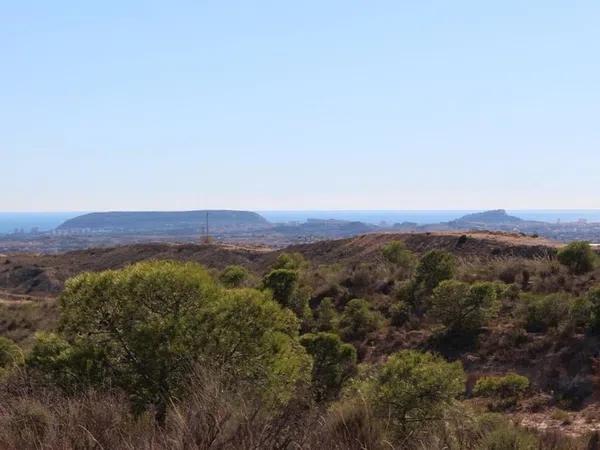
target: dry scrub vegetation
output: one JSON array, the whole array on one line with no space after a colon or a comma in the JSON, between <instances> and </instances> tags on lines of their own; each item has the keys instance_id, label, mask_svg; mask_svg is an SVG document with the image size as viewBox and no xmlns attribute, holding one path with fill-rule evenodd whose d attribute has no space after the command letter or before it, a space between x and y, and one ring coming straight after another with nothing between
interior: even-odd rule
<instances>
[{"instance_id":1,"label":"dry scrub vegetation","mask_svg":"<svg viewBox=\"0 0 600 450\"><path fill-rule=\"evenodd\" d=\"M483 257L448 251L448 247L415 253L399 240L388 239L367 257L336 261L297 251L284 252L260 265L239 263L209 270L197 264L168 261L141 262L122 269L80 274L68 282L58 301L3 301L0 305L0 449L438 449L600 449L600 420L596 400L600 383L600 287L596 256L586 243L576 243L564 249L525 257L507 253ZM456 236L451 249L473 246L469 236Z\"/></svg>"}]
</instances>

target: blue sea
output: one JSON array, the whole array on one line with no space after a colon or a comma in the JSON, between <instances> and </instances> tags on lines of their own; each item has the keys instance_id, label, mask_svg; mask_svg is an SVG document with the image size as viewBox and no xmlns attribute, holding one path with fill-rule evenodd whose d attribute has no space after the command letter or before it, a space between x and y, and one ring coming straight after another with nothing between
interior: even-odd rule
<instances>
[{"instance_id":1,"label":"blue sea","mask_svg":"<svg viewBox=\"0 0 600 450\"><path fill-rule=\"evenodd\" d=\"M67 220L83 213L77 212L60 212L38 213L34 212L20 213L0 212L0 234L12 233L16 230L22 230L28 233L37 228L40 231L49 231L54 229Z\"/></svg>"},{"instance_id":2,"label":"blue sea","mask_svg":"<svg viewBox=\"0 0 600 450\"><path fill-rule=\"evenodd\" d=\"M316 210L272 211L257 211L272 223L304 222L308 219L332 219L356 221L360 221L372 224L390 224L405 222L414 222L420 224L436 223L449 221L470 213L478 212L481 210ZM34 228L40 231L50 231L57 227L65 221L85 213L79 212L52 212L38 213L34 212L18 213L0 212L0 234L11 233L18 229L29 233ZM583 218L591 222L600 222L600 210L507 210L508 214L514 215L524 219L551 222L572 222Z\"/></svg>"}]
</instances>

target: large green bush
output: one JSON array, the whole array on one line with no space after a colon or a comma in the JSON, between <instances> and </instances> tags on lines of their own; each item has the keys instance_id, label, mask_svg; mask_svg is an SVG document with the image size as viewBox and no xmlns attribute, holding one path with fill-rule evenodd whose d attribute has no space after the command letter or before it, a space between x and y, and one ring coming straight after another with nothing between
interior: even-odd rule
<instances>
[{"instance_id":1,"label":"large green bush","mask_svg":"<svg viewBox=\"0 0 600 450\"><path fill-rule=\"evenodd\" d=\"M286 252L282 252L277 258L273 266L273 269L284 269L297 271L305 268L308 264L306 260L302 254L297 252L290 253Z\"/></svg>"},{"instance_id":2,"label":"large green bush","mask_svg":"<svg viewBox=\"0 0 600 450\"><path fill-rule=\"evenodd\" d=\"M223 270L219 276L219 279L224 286L230 288L237 288L241 287L248 278L249 274L248 270L242 266L236 265L230 265Z\"/></svg>"},{"instance_id":3,"label":"large green bush","mask_svg":"<svg viewBox=\"0 0 600 450\"><path fill-rule=\"evenodd\" d=\"M346 340L356 340L363 339L368 333L377 329L381 322L381 316L376 312L371 309L369 302L363 299L352 299L346 306L340 318L339 325L340 331Z\"/></svg>"},{"instance_id":4,"label":"large green bush","mask_svg":"<svg viewBox=\"0 0 600 450\"><path fill-rule=\"evenodd\" d=\"M448 280L454 277L456 272L456 260L454 256L447 252L439 250L432 250L425 254L421 259L417 267L415 280L419 288L429 293L440 283L445 280Z\"/></svg>"},{"instance_id":5,"label":"large green bush","mask_svg":"<svg viewBox=\"0 0 600 450\"><path fill-rule=\"evenodd\" d=\"M559 262L567 267L572 274L580 275L589 272L595 268L596 256L588 242L581 241L577 241L571 243L559 250L557 257L558 257Z\"/></svg>"},{"instance_id":6,"label":"large green bush","mask_svg":"<svg viewBox=\"0 0 600 450\"><path fill-rule=\"evenodd\" d=\"M298 322L293 313L282 308L265 293L253 290L224 290L218 287L203 268L193 263L150 262L133 265L122 270L83 274L67 282L60 300L62 336L40 336L29 358L29 366L49 378L58 378L58 382L69 382L63 378L71 374L73 379L82 374L92 382L99 374L103 374L101 383L123 388L139 410L152 405L156 410L158 419L163 420L167 404L173 396L178 394L194 365L199 364L221 370L240 382L255 385L269 404L286 401L297 382L306 381L306 373L310 371L310 359L297 340Z\"/></svg>"},{"instance_id":7,"label":"large green bush","mask_svg":"<svg viewBox=\"0 0 600 450\"><path fill-rule=\"evenodd\" d=\"M452 404L456 398L464 392L465 386L465 374L460 362L447 363L442 357L410 350L405 350L392 355L380 370L371 387L371 400L379 414L392 422L395 427L404 433L409 429L428 421L435 421L443 419L446 408Z\"/></svg>"},{"instance_id":8,"label":"large green bush","mask_svg":"<svg viewBox=\"0 0 600 450\"><path fill-rule=\"evenodd\" d=\"M566 294L560 293L547 295L527 294L521 295L521 303L519 307L519 314L524 318L526 331L535 332L543 332L551 328L555 328L569 320L573 303L573 299Z\"/></svg>"},{"instance_id":9,"label":"large green bush","mask_svg":"<svg viewBox=\"0 0 600 450\"><path fill-rule=\"evenodd\" d=\"M336 398L344 382L353 374L356 369L356 362L357 356L355 348L352 345L343 343L338 335L330 333L318 333L314 334L310 333L302 336L300 340L301 344L306 348L308 352L313 358L312 381L314 393L317 401L330 400Z\"/></svg>"},{"instance_id":10,"label":"large green bush","mask_svg":"<svg viewBox=\"0 0 600 450\"><path fill-rule=\"evenodd\" d=\"M485 282L479 282L471 285L455 280L444 280L434 290L430 301L429 312L432 317L444 324L449 331L462 333L474 331L482 327L498 310L497 289L493 283Z\"/></svg>"},{"instance_id":11,"label":"large green bush","mask_svg":"<svg viewBox=\"0 0 600 450\"><path fill-rule=\"evenodd\" d=\"M415 258L412 252L406 248L405 244L401 241L391 241L382 248L382 253L385 259L391 264L398 268L409 269L414 266Z\"/></svg>"}]
</instances>

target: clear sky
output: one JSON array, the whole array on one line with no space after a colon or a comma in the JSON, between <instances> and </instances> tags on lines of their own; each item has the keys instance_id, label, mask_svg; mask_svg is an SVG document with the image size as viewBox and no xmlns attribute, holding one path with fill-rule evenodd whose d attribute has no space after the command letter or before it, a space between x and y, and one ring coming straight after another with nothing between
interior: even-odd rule
<instances>
[{"instance_id":1,"label":"clear sky","mask_svg":"<svg viewBox=\"0 0 600 450\"><path fill-rule=\"evenodd\" d=\"M84 1L0 0L0 211L238 208L245 209L380 209L600 208L600 3L596 0L411 1L305 0Z\"/></svg>"}]
</instances>

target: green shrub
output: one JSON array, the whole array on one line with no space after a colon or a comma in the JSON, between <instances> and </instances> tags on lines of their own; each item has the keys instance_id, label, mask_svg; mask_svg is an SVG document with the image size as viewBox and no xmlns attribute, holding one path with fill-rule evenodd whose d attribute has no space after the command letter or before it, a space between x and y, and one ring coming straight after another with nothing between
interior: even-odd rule
<instances>
[{"instance_id":1,"label":"green shrub","mask_svg":"<svg viewBox=\"0 0 600 450\"><path fill-rule=\"evenodd\" d=\"M346 306L341 316L339 324L341 333L346 340L356 340L363 339L368 333L377 329L381 322L381 318L379 314L371 310L369 302L362 299L352 299Z\"/></svg>"},{"instance_id":2,"label":"green shrub","mask_svg":"<svg viewBox=\"0 0 600 450\"><path fill-rule=\"evenodd\" d=\"M555 328L569 319L569 316L573 302L572 298L565 294L552 294L544 296L531 294L524 294L521 299L520 314L524 317L526 330L532 332L542 332L546 331L550 328Z\"/></svg>"},{"instance_id":3,"label":"green shrub","mask_svg":"<svg viewBox=\"0 0 600 450\"><path fill-rule=\"evenodd\" d=\"M456 398L464 392L465 384L465 375L460 362L447 363L443 358L427 353L409 350L405 350L392 355L380 370L373 383L370 396L373 406L378 412L380 416L390 420L396 429L403 433L416 426L421 426L428 421L436 421L443 418L447 407L451 405Z\"/></svg>"},{"instance_id":4,"label":"green shrub","mask_svg":"<svg viewBox=\"0 0 600 450\"><path fill-rule=\"evenodd\" d=\"M298 280L299 276L297 271L288 269L275 269L265 276L263 280L263 287L271 291L274 299L282 305L289 308L293 308L293 297L298 285Z\"/></svg>"},{"instance_id":5,"label":"green shrub","mask_svg":"<svg viewBox=\"0 0 600 450\"><path fill-rule=\"evenodd\" d=\"M475 385L473 392L474 396L503 398L514 397L520 397L526 392L530 385L528 378L514 373L510 373L500 376L484 376L478 379Z\"/></svg>"},{"instance_id":6,"label":"green shrub","mask_svg":"<svg viewBox=\"0 0 600 450\"><path fill-rule=\"evenodd\" d=\"M427 293L431 292L438 284L445 280L448 280L454 277L456 273L456 260L454 256L447 252L439 250L432 250L425 254L421 259L417 267L415 280L418 286Z\"/></svg>"},{"instance_id":7,"label":"green shrub","mask_svg":"<svg viewBox=\"0 0 600 450\"><path fill-rule=\"evenodd\" d=\"M589 243L582 241L577 241L571 243L559 250L557 257L560 263L568 268L571 273L578 275L592 271L594 268L596 260L596 256Z\"/></svg>"},{"instance_id":8,"label":"green shrub","mask_svg":"<svg viewBox=\"0 0 600 450\"><path fill-rule=\"evenodd\" d=\"M484 432L478 447L478 449L493 450L537 450L541 448L538 437L532 432L514 425L504 418L494 418L494 420L486 420L482 425Z\"/></svg>"},{"instance_id":9,"label":"green shrub","mask_svg":"<svg viewBox=\"0 0 600 450\"><path fill-rule=\"evenodd\" d=\"M11 340L5 337L0 336L0 377L12 369L21 365L24 361L24 357L23 353L18 345L17 345Z\"/></svg>"},{"instance_id":10,"label":"green shrub","mask_svg":"<svg viewBox=\"0 0 600 450\"><path fill-rule=\"evenodd\" d=\"M455 280L444 280L434 290L430 301L429 312L432 317L444 324L449 331L462 333L475 331L485 324L498 310L497 289L495 283L481 282L471 285Z\"/></svg>"},{"instance_id":11,"label":"green shrub","mask_svg":"<svg viewBox=\"0 0 600 450\"><path fill-rule=\"evenodd\" d=\"M312 380L313 390L317 401L331 400L337 397L344 382L355 372L357 355L355 349L352 345L343 343L338 335L330 333L313 333L302 335L300 341L307 351L313 358Z\"/></svg>"},{"instance_id":12,"label":"green shrub","mask_svg":"<svg viewBox=\"0 0 600 450\"><path fill-rule=\"evenodd\" d=\"M337 330L339 318L338 319L338 314L331 298L324 298L321 302L316 310L316 318L315 327L317 331L324 332L332 332Z\"/></svg>"},{"instance_id":13,"label":"green shrub","mask_svg":"<svg viewBox=\"0 0 600 450\"><path fill-rule=\"evenodd\" d=\"M221 290L201 266L192 263L148 262L134 265L121 270L82 274L68 281L60 300L62 337L41 335L29 358L29 365L49 376L57 375L59 380L68 382L83 373L90 377L101 377L103 383L119 387L129 394L138 412L149 406L155 407L158 421L163 421L167 405L172 397L180 392L194 364L216 365L238 381L255 384L268 405L286 401L298 382L307 380L306 372L310 370L310 359L297 339L299 324L293 313L282 308L265 293L254 290Z\"/></svg>"},{"instance_id":14,"label":"green shrub","mask_svg":"<svg viewBox=\"0 0 600 450\"><path fill-rule=\"evenodd\" d=\"M405 244L401 241L393 241L383 246L382 253L385 259L391 264L399 268L406 269L410 269L414 265L415 258L412 252L406 248Z\"/></svg>"},{"instance_id":15,"label":"green shrub","mask_svg":"<svg viewBox=\"0 0 600 450\"><path fill-rule=\"evenodd\" d=\"M576 298L571 302L570 317L571 323L576 327L586 328L591 325L593 312L593 303L585 296Z\"/></svg>"},{"instance_id":16,"label":"green shrub","mask_svg":"<svg viewBox=\"0 0 600 450\"><path fill-rule=\"evenodd\" d=\"M398 301L391 305L389 309L389 312L392 325L399 327L405 324L408 320L410 316L410 309L407 304L401 301Z\"/></svg>"},{"instance_id":17,"label":"green shrub","mask_svg":"<svg viewBox=\"0 0 600 450\"><path fill-rule=\"evenodd\" d=\"M308 264L304 257L301 253L296 252L292 253L282 252L278 257L273 265L273 269L284 269L297 271L306 267Z\"/></svg>"},{"instance_id":18,"label":"green shrub","mask_svg":"<svg viewBox=\"0 0 600 450\"><path fill-rule=\"evenodd\" d=\"M224 286L230 288L237 288L241 287L248 278L249 274L248 270L242 266L236 265L230 265L223 270L219 276L219 279Z\"/></svg>"},{"instance_id":19,"label":"green shrub","mask_svg":"<svg viewBox=\"0 0 600 450\"><path fill-rule=\"evenodd\" d=\"M26 359L26 365L29 370L46 381L59 387L69 394L80 393L91 387L110 386L112 379L112 373L109 360L102 346L96 346L83 342L73 345L56 333L38 332L35 336L34 344Z\"/></svg>"},{"instance_id":20,"label":"green shrub","mask_svg":"<svg viewBox=\"0 0 600 450\"><path fill-rule=\"evenodd\" d=\"M596 332L600 331L600 286L591 290L587 293L585 297L588 301L590 306L590 327Z\"/></svg>"}]
</instances>

